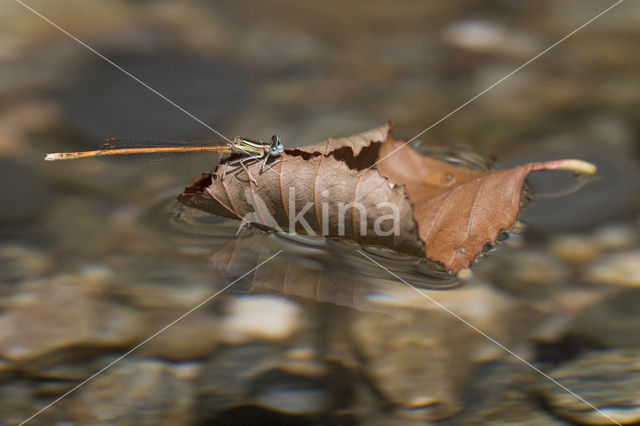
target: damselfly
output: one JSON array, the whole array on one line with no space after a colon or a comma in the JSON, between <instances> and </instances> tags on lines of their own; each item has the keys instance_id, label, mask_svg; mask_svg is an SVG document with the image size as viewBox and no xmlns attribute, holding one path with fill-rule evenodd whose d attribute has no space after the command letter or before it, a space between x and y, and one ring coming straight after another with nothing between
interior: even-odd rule
<instances>
[{"instance_id":1,"label":"damselfly","mask_svg":"<svg viewBox=\"0 0 640 426\"><path fill-rule=\"evenodd\" d=\"M53 153L45 155L45 161L66 160L95 157L133 155L154 155L176 153L212 152L223 154L240 154L240 158L227 162L227 165L239 164L244 170L252 181L256 182L244 163L251 161L264 159L260 171L264 169L269 159L281 156L284 150L280 135L272 135L271 142L237 136L233 141L227 142L207 141L199 143L192 141L157 141L108 139L100 149L88 151Z\"/></svg>"}]
</instances>

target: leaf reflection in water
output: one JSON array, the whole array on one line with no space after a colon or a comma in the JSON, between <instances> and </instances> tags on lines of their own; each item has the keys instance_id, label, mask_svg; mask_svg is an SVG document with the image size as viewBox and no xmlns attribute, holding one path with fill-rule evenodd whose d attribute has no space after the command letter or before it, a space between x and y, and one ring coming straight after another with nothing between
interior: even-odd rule
<instances>
[{"instance_id":1,"label":"leaf reflection in water","mask_svg":"<svg viewBox=\"0 0 640 426\"><path fill-rule=\"evenodd\" d=\"M254 293L275 293L314 300L366 311L393 313L389 311L393 305L392 300L399 292L415 292L383 269L364 258L357 252L358 246L324 239L288 234L267 234L256 232L246 233L212 255L211 260L227 273L228 279L239 277L252 265L263 260L275 251L283 250L282 254L248 277L242 290ZM428 289L449 289L460 285L460 280L455 276L436 269L425 259L396 255L389 251L375 248L363 248L378 262L413 285Z\"/></svg>"}]
</instances>

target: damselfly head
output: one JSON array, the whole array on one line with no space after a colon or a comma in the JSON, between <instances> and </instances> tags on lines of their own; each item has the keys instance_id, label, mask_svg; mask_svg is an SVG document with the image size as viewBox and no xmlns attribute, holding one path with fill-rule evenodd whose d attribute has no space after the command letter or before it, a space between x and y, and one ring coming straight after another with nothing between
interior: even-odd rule
<instances>
[{"instance_id":1,"label":"damselfly head","mask_svg":"<svg viewBox=\"0 0 640 426\"><path fill-rule=\"evenodd\" d=\"M283 153L284 149L284 147L281 141L281 137L279 134L275 134L271 137L272 142L269 148L269 154L272 156L279 156Z\"/></svg>"}]
</instances>

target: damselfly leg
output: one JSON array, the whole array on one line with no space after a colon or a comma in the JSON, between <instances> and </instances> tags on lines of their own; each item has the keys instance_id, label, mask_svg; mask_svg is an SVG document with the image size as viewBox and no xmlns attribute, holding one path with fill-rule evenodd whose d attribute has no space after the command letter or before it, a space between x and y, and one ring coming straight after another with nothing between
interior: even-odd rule
<instances>
[{"instance_id":1,"label":"damselfly leg","mask_svg":"<svg viewBox=\"0 0 640 426\"><path fill-rule=\"evenodd\" d=\"M261 166L260 173L270 170L271 168L282 161L282 158L277 159L279 160L274 161L267 166L267 163L270 157L269 156L265 156L265 158Z\"/></svg>"},{"instance_id":2,"label":"damselfly leg","mask_svg":"<svg viewBox=\"0 0 640 426\"><path fill-rule=\"evenodd\" d=\"M236 160L231 161L226 163L227 166L231 166L237 164L239 164L253 183L257 185L257 181L255 179L251 174L245 164L246 162L254 160L259 160L263 158L264 154L260 155L257 155L244 157ZM228 169L229 168L225 168L225 170L223 173L223 180L227 173Z\"/></svg>"}]
</instances>

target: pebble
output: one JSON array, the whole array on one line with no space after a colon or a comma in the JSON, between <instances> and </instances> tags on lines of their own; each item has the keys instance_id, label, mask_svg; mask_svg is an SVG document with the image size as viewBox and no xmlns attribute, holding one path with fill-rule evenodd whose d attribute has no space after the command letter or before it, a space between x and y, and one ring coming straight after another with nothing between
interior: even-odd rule
<instances>
[{"instance_id":1,"label":"pebble","mask_svg":"<svg viewBox=\"0 0 640 426\"><path fill-rule=\"evenodd\" d=\"M355 415L357 420L354 424L361 424L375 426L430 426L434 424L420 419L412 419L401 416L381 404L378 395L374 395L372 391L364 386L360 386L356 395L356 400L352 410Z\"/></svg>"},{"instance_id":2,"label":"pebble","mask_svg":"<svg viewBox=\"0 0 640 426\"><path fill-rule=\"evenodd\" d=\"M46 403L37 399L34 395L35 387L33 381L16 379L0 385L0 418L3 426L8 425L18 425L31 416ZM65 412L68 407L65 400L61 400L59 404L55 404L40 415L32 423L38 425L48 425L53 424L65 415ZM47 402L51 400L47 398Z\"/></svg>"},{"instance_id":3,"label":"pebble","mask_svg":"<svg viewBox=\"0 0 640 426\"><path fill-rule=\"evenodd\" d=\"M588 307L575 317L567 329L567 333L585 337L609 348L640 348L640 308L640 288L633 288L620 291Z\"/></svg>"},{"instance_id":4,"label":"pebble","mask_svg":"<svg viewBox=\"0 0 640 426\"><path fill-rule=\"evenodd\" d=\"M143 359L125 359L106 370L78 390L73 407L70 411L70 416L79 424L87 425L110 424L126 425L153 424L165 425L190 424L193 420L194 413L193 409L194 399L193 389L190 382L178 378L174 366L162 361Z\"/></svg>"},{"instance_id":5,"label":"pebble","mask_svg":"<svg viewBox=\"0 0 640 426\"><path fill-rule=\"evenodd\" d=\"M362 353L364 374L372 380L376 389L395 407L398 415L411 419L427 420L431 421L450 417L462 409L459 392L462 384L470 378L472 350L477 346L474 331L463 325L446 313L435 311L415 311L411 325L383 314L367 313L359 314L352 325L352 333L358 353Z\"/></svg>"},{"instance_id":6,"label":"pebble","mask_svg":"<svg viewBox=\"0 0 640 426\"><path fill-rule=\"evenodd\" d=\"M588 233L560 234L551 238L548 247L549 251L554 255L565 261L575 264L580 264L592 261L596 259L604 252L612 250L620 250L632 247L637 237L637 232L631 226L624 224L610 224L601 227L592 232Z\"/></svg>"},{"instance_id":7,"label":"pebble","mask_svg":"<svg viewBox=\"0 0 640 426\"><path fill-rule=\"evenodd\" d=\"M469 20L456 22L446 27L443 33L443 38L446 43L453 47L479 53L505 55L517 57L527 57L532 56L537 48L538 43L528 34L508 29L495 22L484 20Z\"/></svg>"},{"instance_id":8,"label":"pebble","mask_svg":"<svg viewBox=\"0 0 640 426\"><path fill-rule=\"evenodd\" d=\"M566 426L565 422L555 418L551 415L540 410L539 406L527 396L524 392L513 391L498 395L493 401L488 401L486 405L454 419L450 422L444 422L443 425L460 426L479 426L494 425L517 426Z\"/></svg>"},{"instance_id":9,"label":"pebble","mask_svg":"<svg viewBox=\"0 0 640 426\"><path fill-rule=\"evenodd\" d=\"M159 334L139 349L139 354L149 357L157 357L173 361L182 361L206 358L214 352L220 341L220 322L217 318L206 312L198 310L189 314ZM161 313L150 314L146 319L149 326L148 334L152 335L184 314L184 311L161 311Z\"/></svg>"},{"instance_id":10,"label":"pebble","mask_svg":"<svg viewBox=\"0 0 640 426\"><path fill-rule=\"evenodd\" d=\"M50 270L53 265L53 261L48 254L44 251L21 245L8 244L6 245L0 245L0 281L4 284L12 282L17 282L42 275Z\"/></svg>"},{"instance_id":11,"label":"pebble","mask_svg":"<svg viewBox=\"0 0 640 426\"><path fill-rule=\"evenodd\" d=\"M107 351L120 347L126 347L141 339L143 330L139 315L133 310L110 303L85 290L80 282L71 279L62 278L48 282L36 282L23 284L12 297L13 303L0 317L0 357L20 365L24 369L35 371L60 362L85 357L87 353Z\"/></svg>"},{"instance_id":12,"label":"pebble","mask_svg":"<svg viewBox=\"0 0 640 426\"><path fill-rule=\"evenodd\" d=\"M501 278L507 275L509 279L520 282L525 285L536 285L548 283L556 283L564 281L568 276L569 271L563 264L552 257L538 251L530 250L523 250L521 251L511 251L504 254L505 259L503 264L507 269Z\"/></svg>"},{"instance_id":13,"label":"pebble","mask_svg":"<svg viewBox=\"0 0 640 426\"><path fill-rule=\"evenodd\" d=\"M640 249L629 251L612 253L588 268L586 272L587 279L592 282L610 284L622 286L640 286Z\"/></svg>"},{"instance_id":14,"label":"pebble","mask_svg":"<svg viewBox=\"0 0 640 426\"><path fill-rule=\"evenodd\" d=\"M474 280L462 286L448 291L431 291L423 288L418 292L404 284L393 286L389 285L385 288L379 287L376 299L378 312L382 312L406 323L412 324L415 316L413 309L432 311L446 315L458 322L460 328L468 328L456 315L462 318L480 330L489 331L492 337L509 346L520 345L536 326L541 319L538 310L496 289L492 284ZM482 340L473 354L473 360L477 362L500 358L506 355L504 351L488 340ZM511 318L511 321L504 321L504 318Z\"/></svg>"},{"instance_id":15,"label":"pebble","mask_svg":"<svg viewBox=\"0 0 640 426\"><path fill-rule=\"evenodd\" d=\"M595 259L600 253L600 249L592 243L591 238L583 235L572 235L562 235L555 237L550 241L548 246L551 253L557 257L567 262L578 264L584 263Z\"/></svg>"},{"instance_id":16,"label":"pebble","mask_svg":"<svg viewBox=\"0 0 640 426\"><path fill-rule=\"evenodd\" d=\"M230 344L239 344L258 340L263 341L284 341L290 338L302 325L302 312L300 306L294 301L277 296L263 295L237 297L231 300L228 306L227 314L220 325L221 335L221 341Z\"/></svg>"},{"instance_id":17,"label":"pebble","mask_svg":"<svg viewBox=\"0 0 640 426\"><path fill-rule=\"evenodd\" d=\"M289 416L308 415L317 415L328 409L329 399L326 384L323 379L324 374L295 374L287 371L288 361L285 349L281 344L264 342L245 345L223 347L204 365L203 372L197 380L198 403L197 410L202 418L212 423L225 415L225 411L244 405L248 407L257 405L269 411Z\"/></svg>"},{"instance_id":18,"label":"pebble","mask_svg":"<svg viewBox=\"0 0 640 426\"><path fill-rule=\"evenodd\" d=\"M478 366L474 371L474 380L465 390L465 404L464 411L458 415L439 423L443 426L490 425L525 425L529 426L548 425L567 425L561 420L557 419L551 414L540 409L539 404L534 395L528 392L528 387L538 382L538 373L514 358L510 358L503 361L486 363Z\"/></svg>"},{"instance_id":19,"label":"pebble","mask_svg":"<svg viewBox=\"0 0 640 426\"><path fill-rule=\"evenodd\" d=\"M587 307L601 301L606 296L607 292L600 289L596 289L584 286L571 286L563 289L553 294L553 300L549 304L554 312L559 313L563 318L568 319L572 318L581 313Z\"/></svg>"},{"instance_id":20,"label":"pebble","mask_svg":"<svg viewBox=\"0 0 640 426\"><path fill-rule=\"evenodd\" d=\"M485 259L486 265L480 265L478 275L494 283L498 287L519 298L525 297L530 298L534 297L539 299L557 291L558 287L566 285L570 274L570 269L565 263L546 253L535 249L530 248L518 250L505 249Z\"/></svg>"},{"instance_id":21,"label":"pebble","mask_svg":"<svg viewBox=\"0 0 640 426\"><path fill-rule=\"evenodd\" d=\"M57 384L62 388L74 385L100 370L102 368L117 358L116 353L111 353L101 356L94 356L94 353L87 353L84 359L76 359L72 362L64 363L58 363L36 371L30 371L30 377L34 377L40 380L40 384Z\"/></svg>"},{"instance_id":22,"label":"pebble","mask_svg":"<svg viewBox=\"0 0 640 426\"><path fill-rule=\"evenodd\" d=\"M593 234L592 237L593 244L603 250L620 250L632 247L638 239L638 232L637 228L627 224L609 224L597 229Z\"/></svg>"},{"instance_id":23,"label":"pebble","mask_svg":"<svg viewBox=\"0 0 640 426\"><path fill-rule=\"evenodd\" d=\"M553 370L548 374L553 378L596 407L599 411L569 393L554 383L544 380L535 388L555 414L562 418L581 424L596 425L633 424L640 422L640 402L638 391L640 387L640 350L613 350L592 352Z\"/></svg>"},{"instance_id":24,"label":"pebble","mask_svg":"<svg viewBox=\"0 0 640 426\"><path fill-rule=\"evenodd\" d=\"M176 266L177 271L163 271L153 270L160 278L148 278L135 275L128 278L135 283L126 282L112 290L126 299L128 303L144 311L154 312L161 311L187 311L209 297L215 292L210 286L204 285L200 281L193 284L189 281L195 281L200 277L194 276L193 271L189 274L188 267L180 268ZM181 284L176 286L172 280ZM165 279L168 283L161 282Z\"/></svg>"}]
</instances>

